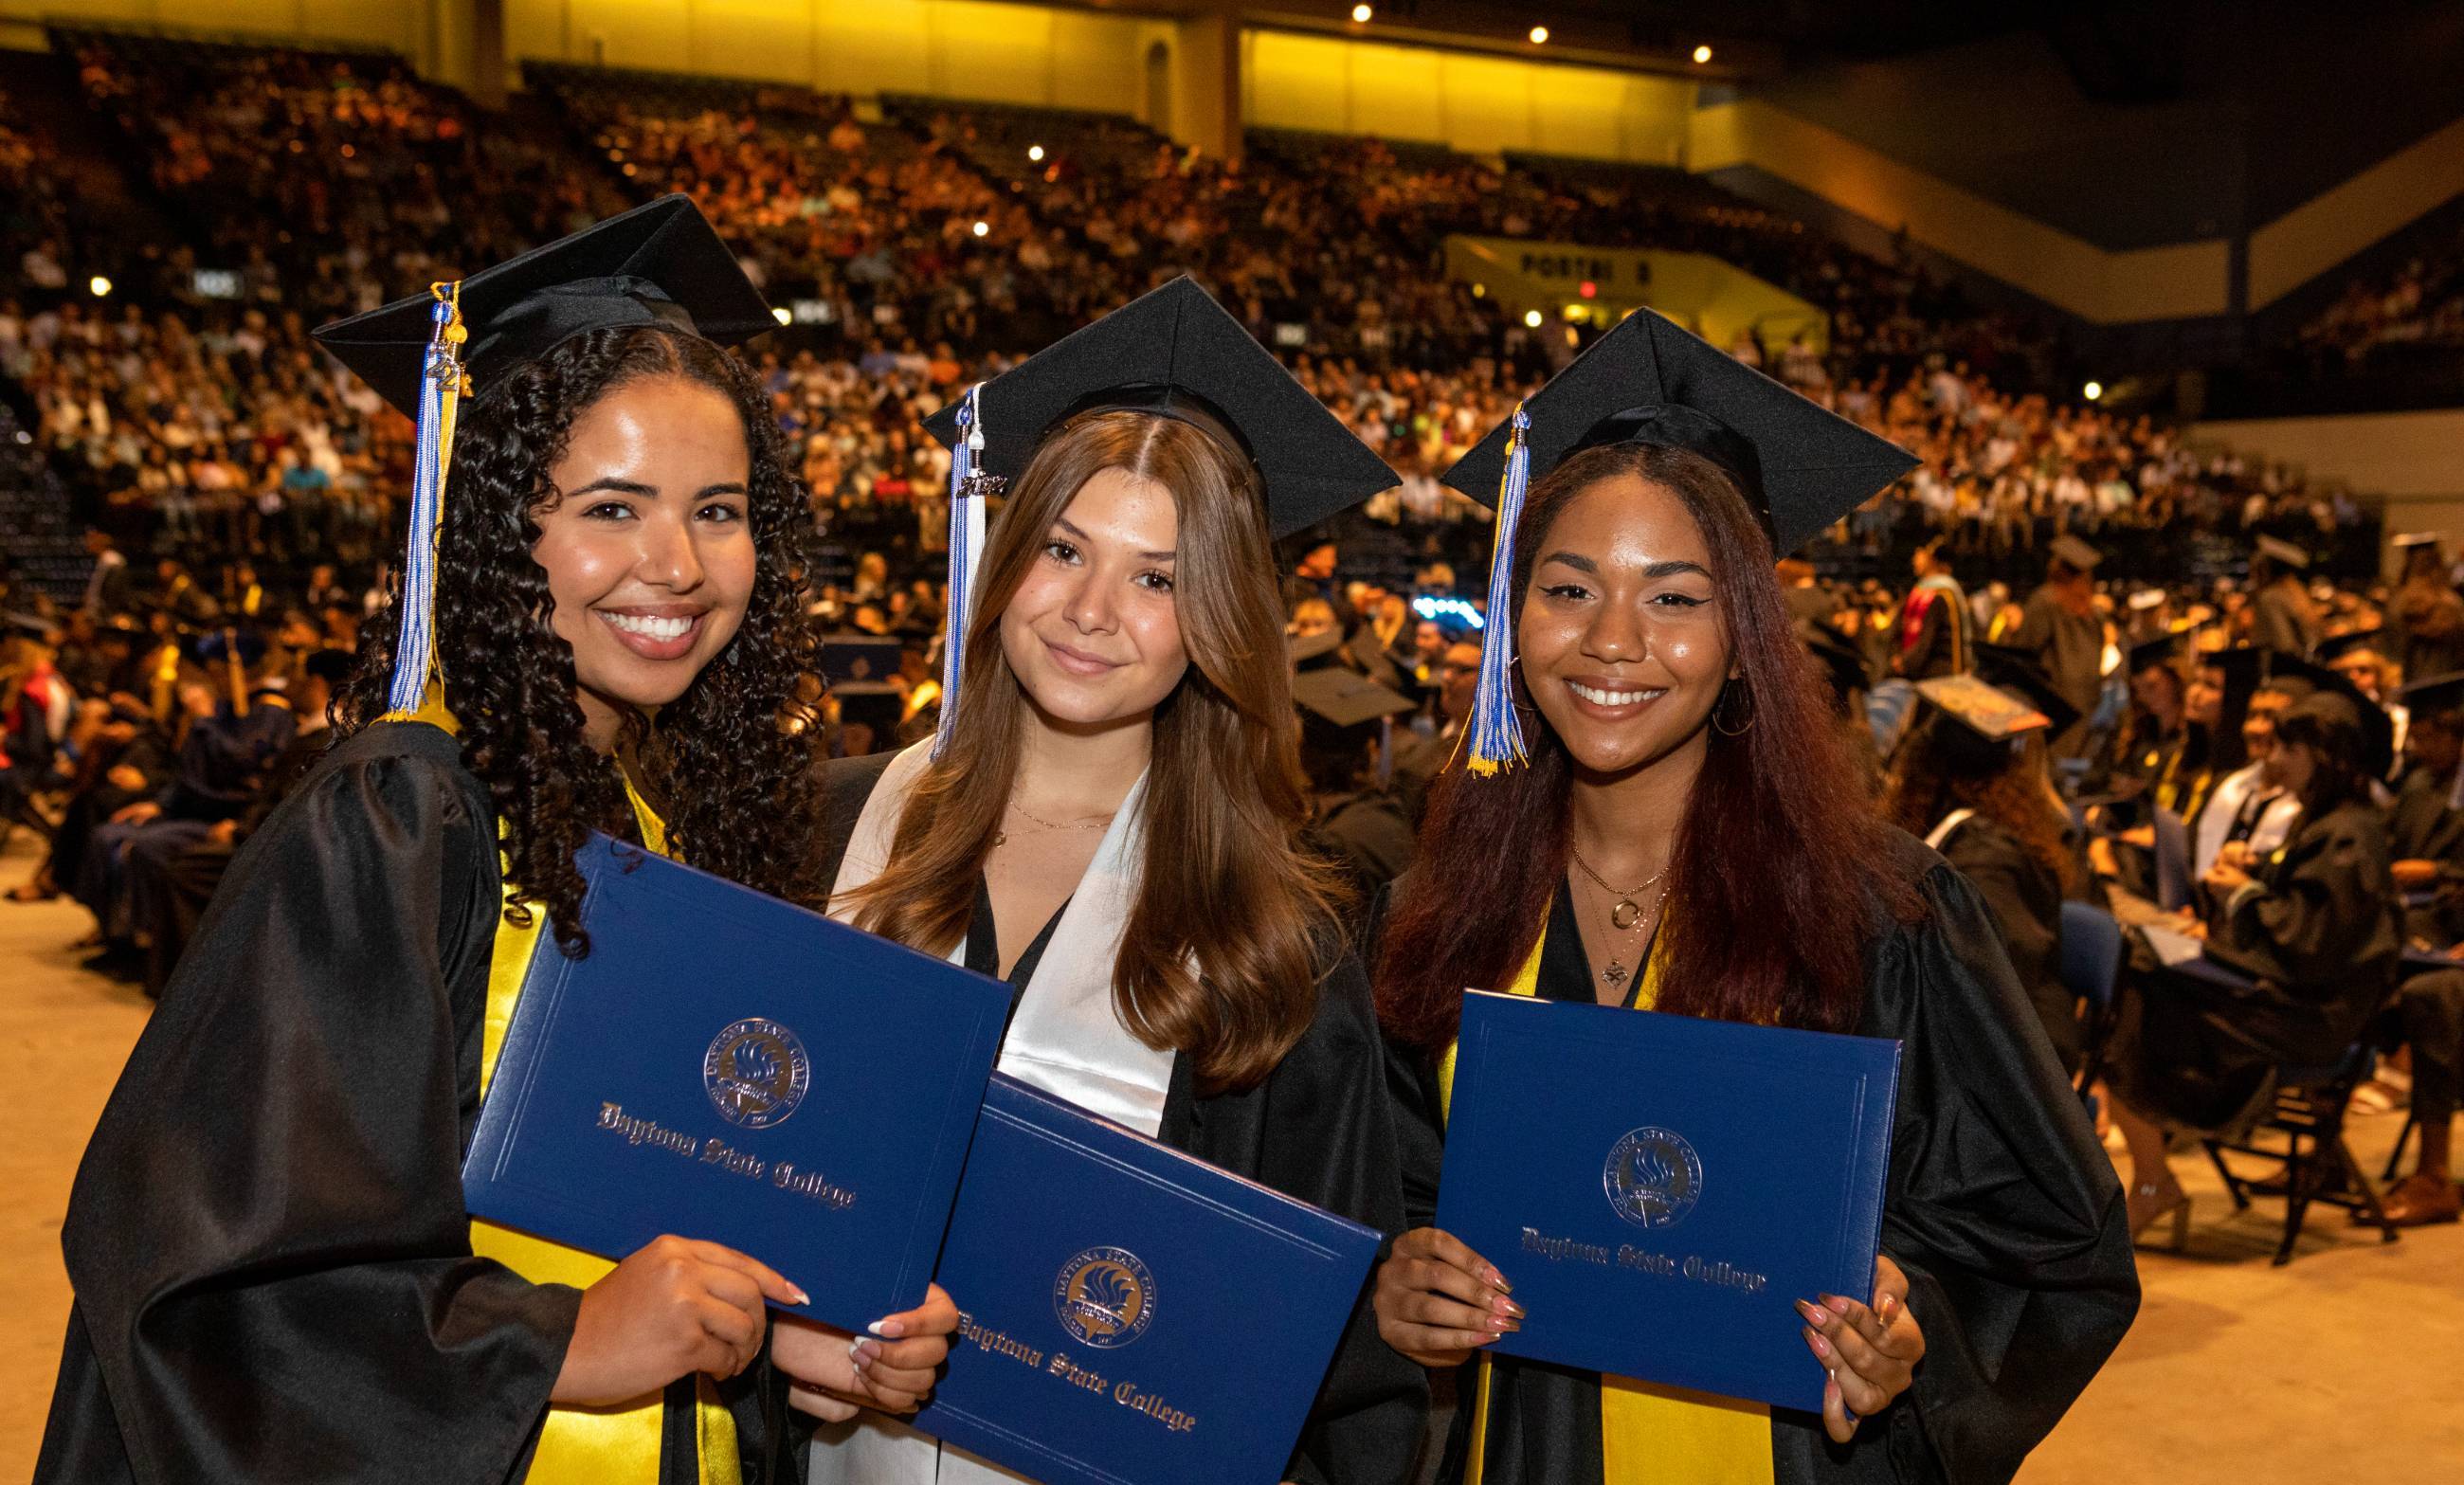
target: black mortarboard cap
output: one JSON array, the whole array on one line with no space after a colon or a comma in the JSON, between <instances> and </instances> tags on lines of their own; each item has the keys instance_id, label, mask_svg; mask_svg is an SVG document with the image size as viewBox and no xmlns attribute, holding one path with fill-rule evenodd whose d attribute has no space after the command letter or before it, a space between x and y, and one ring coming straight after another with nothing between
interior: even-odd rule
<instances>
[{"instance_id":1,"label":"black mortarboard cap","mask_svg":"<svg viewBox=\"0 0 2464 1485\"><path fill-rule=\"evenodd\" d=\"M1998 690L2016 696L2046 717L2054 733L2064 732L2080 719L2081 711L2062 695L2046 673L2027 651L2002 645L1981 644L1975 648L1976 675Z\"/></svg>"},{"instance_id":2,"label":"black mortarboard cap","mask_svg":"<svg viewBox=\"0 0 2464 1485\"><path fill-rule=\"evenodd\" d=\"M2464 710L2464 671L2457 671L2414 682L2400 688L2399 697L2415 717Z\"/></svg>"},{"instance_id":3,"label":"black mortarboard cap","mask_svg":"<svg viewBox=\"0 0 2464 1485\"><path fill-rule=\"evenodd\" d=\"M2055 538L2050 545L2051 554L2080 573L2091 571L2102 561L2102 553L2076 535L2065 534Z\"/></svg>"},{"instance_id":4,"label":"black mortarboard cap","mask_svg":"<svg viewBox=\"0 0 2464 1485\"><path fill-rule=\"evenodd\" d=\"M461 355L473 393L484 396L495 378L578 334L595 329L663 324L727 347L779 327L772 311L690 197L673 193L461 279L459 309L469 335ZM316 330L313 338L407 416L416 418L425 354L433 333L434 295L423 292Z\"/></svg>"},{"instance_id":5,"label":"black mortarboard cap","mask_svg":"<svg viewBox=\"0 0 2464 1485\"><path fill-rule=\"evenodd\" d=\"M2357 711L2365 742L2365 762L2373 777L2384 777L2392 767L2395 753L2393 718L2341 673L2317 663L2274 653L2269 660L2272 677L2293 676L2308 681L2313 688L2313 694L2327 693L2345 699Z\"/></svg>"},{"instance_id":6,"label":"black mortarboard cap","mask_svg":"<svg viewBox=\"0 0 2464 1485\"><path fill-rule=\"evenodd\" d=\"M1380 684L1340 667L1327 667L1303 673L1294 679L1291 691L1296 705L1313 718L1334 728L1346 730L1372 724L1382 718L1412 710L1415 704L1408 698Z\"/></svg>"},{"instance_id":7,"label":"black mortarboard cap","mask_svg":"<svg viewBox=\"0 0 2464 1485\"><path fill-rule=\"evenodd\" d=\"M1295 636L1288 642L1291 661L1296 668L1305 670L1313 668L1330 661L1344 644L1344 636L1337 630L1330 629L1307 636Z\"/></svg>"},{"instance_id":8,"label":"black mortarboard cap","mask_svg":"<svg viewBox=\"0 0 2464 1485\"><path fill-rule=\"evenodd\" d=\"M2334 661L2361 649L2366 648L2385 654L2378 648L2384 633L2380 626L2324 638L2318 644L2317 652L2321 661Z\"/></svg>"},{"instance_id":9,"label":"black mortarboard cap","mask_svg":"<svg viewBox=\"0 0 2464 1485\"><path fill-rule=\"evenodd\" d=\"M1127 409L1172 417L1230 435L1260 474L1271 535L1286 536L1402 483L1400 478L1310 393L1193 279L1183 275L1086 326L981 385L976 396L984 445L976 461L979 472L1015 482L1046 434L1075 416L1099 410ZM954 449L961 435L956 400L925 422L935 437Z\"/></svg>"},{"instance_id":10,"label":"black mortarboard cap","mask_svg":"<svg viewBox=\"0 0 2464 1485\"><path fill-rule=\"evenodd\" d=\"M1987 741L2005 742L2030 732L2051 728L2053 719L2024 699L1991 686L1970 673L1958 673L1921 681L1915 687L1920 697Z\"/></svg>"},{"instance_id":11,"label":"black mortarboard cap","mask_svg":"<svg viewBox=\"0 0 2464 1485\"><path fill-rule=\"evenodd\" d=\"M1738 361L1651 310L1637 310L1529 398L1530 479L1535 483L1563 460L1590 447L1634 441L1686 448L1722 465L1735 477L1772 537L1774 556L1786 556L1919 465L1917 457ZM1509 429L1501 424L1446 472L1442 482L1488 507L1498 503Z\"/></svg>"},{"instance_id":12,"label":"black mortarboard cap","mask_svg":"<svg viewBox=\"0 0 2464 1485\"><path fill-rule=\"evenodd\" d=\"M2186 651L2187 633L2175 632L2135 644L2127 651L2125 675L2134 676L2148 668L2178 658Z\"/></svg>"}]
</instances>

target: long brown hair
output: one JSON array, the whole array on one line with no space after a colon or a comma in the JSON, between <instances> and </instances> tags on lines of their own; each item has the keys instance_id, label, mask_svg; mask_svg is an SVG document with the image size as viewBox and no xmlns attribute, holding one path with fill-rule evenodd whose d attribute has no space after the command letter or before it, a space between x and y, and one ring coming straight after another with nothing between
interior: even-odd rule
<instances>
[{"instance_id":1,"label":"long brown hair","mask_svg":"<svg viewBox=\"0 0 2464 1485\"><path fill-rule=\"evenodd\" d=\"M2066 895L2079 887L2079 868L2066 838L2066 817L2057 805L2043 774L2043 733L2026 737L2017 749L1975 736L1951 718L1938 714L1929 717L1903 745L1892 771L1883 807L1884 818L1912 834L1926 834L1955 808L1970 809L2009 832L2025 855L2052 873Z\"/></svg>"},{"instance_id":2,"label":"long brown hair","mask_svg":"<svg viewBox=\"0 0 2464 1485\"><path fill-rule=\"evenodd\" d=\"M1057 519L1089 478L1111 468L1159 483L1174 493L1179 513L1175 610L1191 668L1155 714L1138 891L1113 969L1114 1003L1124 1025L1149 1046L1185 1053L1208 1091L1251 1087L1269 1074L1311 1024L1338 887L1297 841L1308 818L1276 571L1256 479L1228 440L1180 419L1125 410L1085 414L1043 442L988 535L966 648L963 699L947 754L921 775L903 811L887 869L852 898L858 926L931 952L946 953L967 933L979 878L1015 783L1028 702L999 644L998 625Z\"/></svg>"},{"instance_id":3,"label":"long brown hair","mask_svg":"<svg viewBox=\"0 0 2464 1485\"><path fill-rule=\"evenodd\" d=\"M1713 714L1751 716L1736 736L1715 727L1671 856L1660 1011L1837 1032L1853 1026L1862 1002L1862 951L1878 904L1903 922L1922 916L1921 899L1892 868L1890 835L1873 814L1812 660L1794 637L1773 572L1770 541L1730 476L1715 463L1683 449L1623 443L1583 451L1533 486L1517 532L1511 590L1490 598L1489 622L1516 625L1547 532L1574 497L1603 480L1632 473L1677 495L1706 538L1712 578L1738 676ZM1572 757L1532 703L1518 663L1512 684L1527 723L1528 763L1488 778L1471 775L1458 757L1434 784L1415 863L1387 919L1375 979L1381 1020L1399 1042L1434 1050L1454 1038L1464 985L1503 989L1535 945L1569 861Z\"/></svg>"}]
</instances>

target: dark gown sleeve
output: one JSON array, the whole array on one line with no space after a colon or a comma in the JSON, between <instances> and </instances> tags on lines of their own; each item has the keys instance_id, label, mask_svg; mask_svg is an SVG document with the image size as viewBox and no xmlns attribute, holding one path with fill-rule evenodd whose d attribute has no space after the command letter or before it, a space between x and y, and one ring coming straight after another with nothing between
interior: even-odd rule
<instances>
[{"instance_id":1,"label":"dark gown sleeve","mask_svg":"<svg viewBox=\"0 0 2464 1485\"><path fill-rule=\"evenodd\" d=\"M1307 1034L1265 1082L1243 1092L1199 1097L1185 1058L1177 1059L1159 1134L1166 1144L1392 1236L1404 1228L1405 1207L1383 1053L1365 973L1356 958L1345 951L1322 985L1319 1014ZM1411 1479L1427 1406L1427 1385L1420 1368L1388 1347L1378 1335L1365 1282L1287 1470L1286 1478L1310 1485L1376 1485Z\"/></svg>"},{"instance_id":2,"label":"dark gown sleeve","mask_svg":"<svg viewBox=\"0 0 2464 1485\"><path fill-rule=\"evenodd\" d=\"M1951 834L1943 850L1947 863L1969 880L1984 904L2024 992L2066 1073L2079 1068L2083 1052L2083 1035L2074 997L2058 977L2061 889L2056 875L2033 857L2005 830L1990 820L1972 819Z\"/></svg>"},{"instance_id":3,"label":"dark gown sleeve","mask_svg":"<svg viewBox=\"0 0 2464 1485\"><path fill-rule=\"evenodd\" d=\"M1774 1424L1775 1463L1780 1481L1952 1481L1972 1485L2008 1481L2101 1367L2135 1317L2140 1294L2119 1183L2016 983L1986 906L1969 882L1910 842L1927 912L1925 921L1883 933L1869 950L1863 1034L1900 1038L1904 1046L1881 1247L1909 1277L1909 1306L1928 1343L1910 1390L1842 1449L1797 1414Z\"/></svg>"},{"instance_id":4,"label":"dark gown sleeve","mask_svg":"<svg viewBox=\"0 0 2464 1485\"><path fill-rule=\"evenodd\" d=\"M364 732L325 759L239 854L107 1104L76 1181L62 1240L76 1308L37 1479L490 1482L517 1477L535 1442L579 1307L578 1290L532 1283L470 1251L458 1165L476 1108L480 1030L499 886L492 814L443 732L390 725Z\"/></svg>"},{"instance_id":5,"label":"dark gown sleeve","mask_svg":"<svg viewBox=\"0 0 2464 1485\"><path fill-rule=\"evenodd\" d=\"M2266 872L2259 890L2231 898L2212 937L2219 955L2276 985L2297 999L2331 1000L2351 995L2357 981L2384 987L2401 950L2391 907L2395 898L2386 836L2374 815L2365 806L2351 805L2299 827L2283 858Z\"/></svg>"}]
</instances>

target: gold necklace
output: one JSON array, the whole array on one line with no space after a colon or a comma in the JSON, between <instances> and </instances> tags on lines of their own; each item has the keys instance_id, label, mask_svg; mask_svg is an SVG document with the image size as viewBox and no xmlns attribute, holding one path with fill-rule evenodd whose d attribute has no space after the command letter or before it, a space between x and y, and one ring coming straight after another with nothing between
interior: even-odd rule
<instances>
[{"instance_id":1,"label":"gold necklace","mask_svg":"<svg viewBox=\"0 0 2464 1485\"><path fill-rule=\"evenodd\" d=\"M1032 823L1048 831L1092 830L1107 827L1114 818L1118 811L1091 817L1073 822L1053 821L1038 815L1012 799L1006 807ZM995 848L1005 844L1008 833L1005 829L996 833L993 841Z\"/></svg>"},{"instance_id":2,"label":"gold necklace","mask_svg":"<svg viewBox=\"0 0 2464 1485\"><path fill-rule=\"evenodd\" d=\"M1604 893L1616 899L1611 913L1611 923L1619 932L1637 931L1647 920L1646 911L1636 899L1644 891L1661 883L1670 869L1668 864L1633 889L1621 892L1608 884L1569 842L1569 850L1577 868ZM1617 955L1613 955L1608 966L1600 972L1601 980L1613 988L1621 988L1633 972ZM1664 887L1654 898L1650 912L1657 913L1665 895Z\"/></svg>"}]
</instances>

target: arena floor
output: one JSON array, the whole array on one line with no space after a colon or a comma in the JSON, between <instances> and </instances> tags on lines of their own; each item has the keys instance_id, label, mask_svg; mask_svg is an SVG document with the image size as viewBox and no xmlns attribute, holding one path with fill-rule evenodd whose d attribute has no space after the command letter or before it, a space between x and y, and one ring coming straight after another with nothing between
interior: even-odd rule
<instances>
[{"instance_id":1,"label":"arena floor","mask_svg":"<svg viewBox=\"0 0 2464 1485\"><path fill-rule=\"evenodd\" d=\"M2265 1485L2368 1478L2393 1485L2464 1478L2464 1226L2414 1232L2388 1248L2331 1212L2312 1226L2290 1268L2269 1267L2278 1212L2266 1203L2234 1217L2205 1160L2189 1155L2176 1164L2198 1207L2188 1256L2144 1255L2145 1309L2117 1357L2019 1476L2024 1485L2107 1485L2149 1480L2177 1485ZM53 1384L69 1295L57 1250L59 1223L77 1160L122 1060L146 1019L147 1003L138 991L81 971L67 945L85 929L84 914L71 906L0 905L0 1481L30 1475ZM2352 1145L2366 1168L2381 1163L2402 1122L2392 1116L2356 1122ZM0 887L26 879L33 844L21 835L0 860Z\"/></svg>"}]
</instances>

